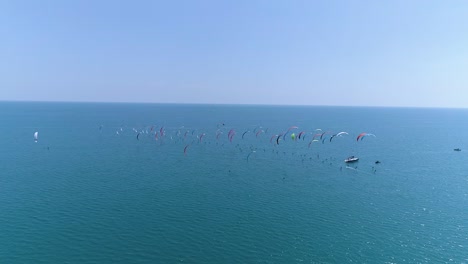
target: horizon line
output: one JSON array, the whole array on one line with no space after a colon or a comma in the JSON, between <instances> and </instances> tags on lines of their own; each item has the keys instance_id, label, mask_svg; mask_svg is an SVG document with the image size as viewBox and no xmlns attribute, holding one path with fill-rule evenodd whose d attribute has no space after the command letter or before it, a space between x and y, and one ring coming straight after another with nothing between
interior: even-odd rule
<instances>
[{"instance_id":1,"label":"horizon line","mask_svg":"<svg viewBox=\"0 0 468 264\"><path fill-rule=\"evenodd\" d=\"M70 103L87 104L85 103L94 104L145 104L178 105L207 105L224 106L222 105L231 106L268 106L291 107L352 107L375 108L411 108L434 109L468 109L468 107L440 106L401 106L389 105L385 106L379 105L342 105L312 104L308 105L304 104L285 104L263 103L217 103L195 102L164 102L124 101L72 101L62 100L64 101L56 100L6 100L0 99L1 103L5 102L32 103Z\"/></svg>"}]
</instances>

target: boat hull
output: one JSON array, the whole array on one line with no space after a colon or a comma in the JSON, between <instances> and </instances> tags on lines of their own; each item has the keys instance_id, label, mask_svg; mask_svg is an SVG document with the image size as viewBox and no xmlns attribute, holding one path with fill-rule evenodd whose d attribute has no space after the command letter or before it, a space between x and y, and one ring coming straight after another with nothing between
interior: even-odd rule
<instances>
[{"instance_id":1,"label":"boat hull","mask_svg":"<svg viewBox=\"0 0 468 264\"><path fill-rule=\"evenodd\" d=\"M347 163L351 163L356 162L360 159L358 158L347 158L349 159L345 159L344 162Z\"/></svg>"}]
</instances>

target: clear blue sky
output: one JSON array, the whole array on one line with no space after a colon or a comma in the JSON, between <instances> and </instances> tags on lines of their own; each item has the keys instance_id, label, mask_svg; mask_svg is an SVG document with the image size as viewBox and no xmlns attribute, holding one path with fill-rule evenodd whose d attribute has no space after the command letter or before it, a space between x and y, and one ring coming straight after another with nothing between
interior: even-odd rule
<instances>
[{"instance_id":1,"label":"clear blue sky","mask_svg":"<svg viewBox=\"0 0 468 264\"><path fill-rule=\"evenodd\" d=\"M468 1L324 1L249 1L95 1L91 0L67 1L11 1L0 1L0 100L141 102L275 104L397 106L468 107Z\"/></svg>"}]
</instances>

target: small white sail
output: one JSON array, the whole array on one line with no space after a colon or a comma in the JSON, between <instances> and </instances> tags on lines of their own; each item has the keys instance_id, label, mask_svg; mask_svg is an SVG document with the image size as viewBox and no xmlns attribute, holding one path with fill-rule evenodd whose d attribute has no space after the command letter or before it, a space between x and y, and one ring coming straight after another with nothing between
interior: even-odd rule
<instances>
[{"instance_id":1,"label":"small white sail","mask_svg":"<svg viewBox=\"0 0 468 264\"><path fill-rule=\"evenodd\" d=\"M34 141L37 142L38 140L38 134L37 130L34 134Z\"/></svg>"}]
</instances>

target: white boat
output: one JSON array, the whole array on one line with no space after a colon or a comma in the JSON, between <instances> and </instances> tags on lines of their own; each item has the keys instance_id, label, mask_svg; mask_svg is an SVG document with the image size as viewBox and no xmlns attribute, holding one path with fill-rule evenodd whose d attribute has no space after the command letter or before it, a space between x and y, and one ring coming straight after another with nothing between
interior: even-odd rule
<instances>
[{"instance_id":1,"label":"white boat","mask_svg":"<svg viewBox=\"0 0 468 264\"><path fill-rule=\"evenodd\" d=\"M344 160L345 163L349 163L356 162L360 159L354 156L351 156Z\"/></svg>"}]
</instances>

